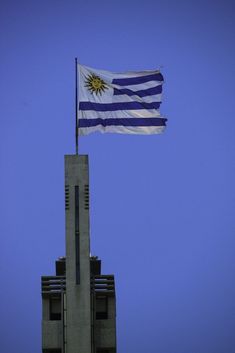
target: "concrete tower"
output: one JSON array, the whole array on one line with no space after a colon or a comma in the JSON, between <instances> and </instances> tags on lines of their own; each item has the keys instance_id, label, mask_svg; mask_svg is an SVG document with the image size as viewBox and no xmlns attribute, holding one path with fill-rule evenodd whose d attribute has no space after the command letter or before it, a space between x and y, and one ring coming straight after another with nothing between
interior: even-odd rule
<instances>
[{"instance_id":1,"label":"concrete tower","mask_svg":"<svg viewBox=\"0 0 235 353\"><path fill-rule=\"evenodd\" d=\"M56 262L56 276L42 276L42 353L116 353L116 312L114 275L101 275L101 261L96 257L90 257L89 206L89 179L88 156L84 155L67 155L65 159L65 202L66 224L66 258L59 258Z\"/></svg>"},{"instance_id":2,"label":"concrete tower","mask_svg":"<svg viewBox=\"0 0 235 353\"><path fill-rule=\"evenodd\" d=\"M91 314L90 291L90 250L89 227L89 195L88 156L70 155L72 156L65 156L65 180L66 214L66 286L67 308L67 353L76 353L74 352L84 353L91 352ZM79 346L79 350L75 348Z\"/></svg>"}]
</instances>

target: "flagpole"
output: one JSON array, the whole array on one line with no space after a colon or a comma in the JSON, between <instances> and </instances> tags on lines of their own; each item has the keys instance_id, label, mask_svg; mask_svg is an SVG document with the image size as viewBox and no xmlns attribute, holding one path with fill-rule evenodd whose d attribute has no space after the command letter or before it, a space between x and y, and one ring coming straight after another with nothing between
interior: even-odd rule
<instances>
[{"instance_id":1,"label":"flagpole","mask_svg":"<svg viewBox=\"0 0 235 353\"><path fill-rule=\"evenodd\" d=\"M75 139L76 151L76 155L78 155L78 95L77 90L78 92L77 73L77 58L75 58L75 111L76 109L75 114Z\"/></svg>"}]
</instances>

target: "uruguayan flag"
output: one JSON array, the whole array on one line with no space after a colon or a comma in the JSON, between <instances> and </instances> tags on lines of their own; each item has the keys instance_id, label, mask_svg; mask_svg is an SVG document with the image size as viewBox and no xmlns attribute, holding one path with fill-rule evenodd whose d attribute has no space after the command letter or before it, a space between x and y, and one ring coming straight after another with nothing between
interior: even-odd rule
<instances>
[{"instance_id":1,"label":"uruguayan flag","mask_svg":"<svg viewBox=\"0 0 235 353\"><path fill-rule=\"evenodd\" d=\"M93 69L82 65L78 65L79 83L78 108L78 123L79 135L85 135L96 131L117 133L140 134L153 134L160 133L164 130L167 119L163 118L160 114L159 110L161 102L163 78L162 74L158 70L137 72L113 73L106 71Z\"/></svg>"}]
</instances>

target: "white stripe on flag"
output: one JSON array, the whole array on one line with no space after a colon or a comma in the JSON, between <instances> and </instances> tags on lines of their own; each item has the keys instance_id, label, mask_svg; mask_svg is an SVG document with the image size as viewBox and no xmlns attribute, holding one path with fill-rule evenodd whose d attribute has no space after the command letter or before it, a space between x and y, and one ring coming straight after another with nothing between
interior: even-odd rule
<instances>
[{"instance_id":1,"label":"white stripe on flag","mask_svg":"<svg viewBox=\"0 0 235 353\"><path fill-rule=\"evenodd\" d=\"M147 81L149 82L133 85L120 86L116 84L110 84L110 87L120 89L127 88L133 91L143 90L151 88L162 85L162 82L158 81Z\"/></svg>"},{"instance_id":2,"label":"white stripe on flag","mask_svg":"<svg viewBox=\"0 0 235 353\"><path fill-rule=\"evenodd\" d=\"M165 127L163 126L158 126L140 127L134 126L136 127L118 126L110 126L104 127L100 125L95 126L87 128L79 128L79 135L86 135L95 132L99 132L104 133L108 132L110 133L139 134L145 135L154 134L159 134L163 132L164 132Z\"/></svg>"},{"instance_id":3,"label":"white stripe on flag","mask_svg":"<svg viewBox=\"0 0 235 353\"><path fill-rule=\"evenodd\" d=\"M105 112L99 111L88 110L86 111L79 111L79 118L88 119L95 119L99 118L103 119L114 118L149 118L160 117L160 113L159 110L152 109L147 110L143 109L144 110L132 110L126 111L128 110L108 111L103 111Z\"/></svg>"},{"instance_id":4,"label":"white stripe on flag","mask_svg":"<svg viewBox=\"0 0 235 353\"><path fill-rule=\"evenodd\" d=\"M113 98L113 102L131 102L136 101L141 103L144 102L148 103L157 102L161 102L162 100L161 98L162 94L157 94L159 95L152 95L144 97L134 96L136 95L131 96L125 95L114 95Z\"/></svg>"}]
</instances>

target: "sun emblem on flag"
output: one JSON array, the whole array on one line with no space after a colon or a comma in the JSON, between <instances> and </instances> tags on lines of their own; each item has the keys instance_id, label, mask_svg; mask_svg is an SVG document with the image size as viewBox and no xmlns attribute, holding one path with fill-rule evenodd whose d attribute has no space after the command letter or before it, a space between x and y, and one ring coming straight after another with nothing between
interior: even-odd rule
<instances>
[{"instance_id":1,"label":"sun emblem on flag","mask_svg":"<svg viewBox=\"0 0 235 353\"><path fill-rule=\"evenodd\" d=\"M98 76L92 73L87 77L86 78L85 85L91 93L95 93L96 95L100 94L101 96L103 92L108 88L104 80L103 80Z\"/></svg>"}]
</instances>

